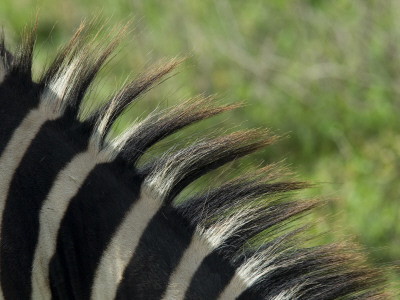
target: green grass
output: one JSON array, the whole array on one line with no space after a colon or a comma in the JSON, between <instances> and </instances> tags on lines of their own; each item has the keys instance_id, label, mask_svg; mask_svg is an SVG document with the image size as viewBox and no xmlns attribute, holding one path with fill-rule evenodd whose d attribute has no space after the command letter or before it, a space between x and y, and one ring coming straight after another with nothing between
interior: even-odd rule
<instances>
[{"instance_id":1,"label":"green grass","mask_svg":"<svg viewBox=\"0 0 400 300\"><path fill-rule=\"evenodd\" d=\"M18 42L18 34L39 7L38 48L36 70L53 54L59 45L70 37L82 18L98 13L107 18L110 26L132 20L135 28L132 38L123 45L114 61L101 75L102 89L94 94L102 100L129 75L137 73L145 66L163 57L189 56L179 74L151 92L141 104L130 111L131 117L155 107L160 101L167 105L200 93L219 94L223 102L246 101L247 106L224 117L194 128L199 132L217 128L267 127L279 134L290 136L254 157L250 164L286 160L300 177L320 184L306 195L321 195L338 199L326 206L325 210L331 217L322 227L338 236L352 236L368 251L370 259L374 264L400 267L400 98L400 2L395 0L381 1L318 1L242 0L164 1L148 0L114 1L85 1L71 0L59 2L47 0L38 1L34 4L27 0L2 0L0 4L0 20L11 42ZM394 281L400 282L400 272L398 268L390 274Z\"/></svg>"}]
</instances>

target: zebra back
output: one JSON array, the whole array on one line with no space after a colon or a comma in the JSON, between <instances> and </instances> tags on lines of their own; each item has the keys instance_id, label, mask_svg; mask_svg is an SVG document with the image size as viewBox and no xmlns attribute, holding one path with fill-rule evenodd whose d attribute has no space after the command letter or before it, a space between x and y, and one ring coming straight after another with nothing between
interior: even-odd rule
<instances>
[{"instance_id":1,"label":"zebra back","mask_svg":"<svg viewBox=\"0 0 400 300\"><path fill-rule=\"evenodd\" d=\"M12 55L5 49L4 36L0 41L0 197L1 239L0 252L1 298L10 299L127 299L332 299L385 298L380 271L368 268L357 251L339 243L307 248L305 241L310 239L305 223L297 221L319 204L317 200L295 200L292 191L308 187L306 183L281 179L282 170L275 164L242 175L220 185L189 197L182 202L174 201L184 188L201 176L229 162L250 154L274 142L275 138L263 130L246 130L216 137L205 137L182 147L173 147L157 157L141 158L148 149L161 140L185 127L238 106L217 104L212 97L196 97L167 110L156 110L143 119L133 123L121 134L115 137L111 128L127 107L176 68L180 61L176 59L154 66L127 83L104 105L87 114L80 106L94 78L115 48L123 35L125 28L102 39L93 39L83 24L35 83L31 78L32 61L35 38L35 26L24 33L21 45Z\"/></svg>"}]
</instances>

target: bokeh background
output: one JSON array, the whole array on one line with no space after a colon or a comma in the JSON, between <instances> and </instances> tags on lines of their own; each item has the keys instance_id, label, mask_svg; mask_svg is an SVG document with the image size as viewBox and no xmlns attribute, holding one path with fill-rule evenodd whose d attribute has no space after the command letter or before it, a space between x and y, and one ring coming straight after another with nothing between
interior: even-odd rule
<instances>
[{"instance_id":1,"label":"bokeh background","mask_svg":"<svg viewBox=\"0 0 400 300\"><path fill-rule=\"evenodd\" d=\"M301 196L323 195L324 199L333 199L319 213L325 215L318 226L328 233L326 239L340 240L344 237L356 240L366 251L371 264L395 267L387 273L395 286L400 282L400 14L400 1L338 0L334 1L228 0L174 1L150 0L63 0L1 0L0 5L0 23L4 28L8 43L11 48L17 43L23 27L33 19L38 7L39 15L35 73L39 74L42 67L51 59L58 47L69 39L83 18L91 19L95 15L101 15L107 28L132 20L133 29L111 63L106 66L100 75L100 87L91 93L91 99L104 99L128 77L137 73L152 62L164 57L184 56L188 58L176 76L150 92L119 124L121 129L134 116L140 115L160 104L167 106L200 93L217 94L221 102L245 101L246 107L195 127L187 134L196 136L221 128L228 130L240 128L269 127L275 133L285 136L279 143L256 155L246 164L234 163L229 167L235 171L245 166L284 160L297 173L297 178L317 183L316 187L306 192Z\"/></svg>"}]
</instances>

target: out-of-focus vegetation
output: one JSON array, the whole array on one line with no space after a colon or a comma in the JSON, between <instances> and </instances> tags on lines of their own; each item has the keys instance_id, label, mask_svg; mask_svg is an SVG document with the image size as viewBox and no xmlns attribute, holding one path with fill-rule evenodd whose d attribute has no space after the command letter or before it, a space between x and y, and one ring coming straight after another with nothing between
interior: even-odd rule
<instances>
[{"instance_id":1,"label":"out-of-focus vegetation","mask_svg":"<svg viewBox=\"0 0 400 300\"><path fill-rule=\"evenodd\" d=\"M329 231L354 237L369 253L371 261L377 264L400 267L400 12L400 0L377 1L353 0L322 1L206 0L199 1L115 0L69 0L63 1L41 0L1 0L0 5L0 22L11 45L19 40L19 33L39 8L38 43L36 58L36 72L54 54L57 47L68 39L83 18L99 14L108 20L108 26L132 20L135 28L131 40L126 42L113 61L102 74L101 89L93 93L93 97L103 98L130 74L136 74L149 63L163 57L188 56L181 73L151 92L140 105L154 108L159 101L170 104L199 93L218 94L226 102L245 100L247 104L244 108L231 113L220 119L194 128L206 132L219 127L268 127L277 133L289 136L263 153L253 156L256 162L286 160L300 177L320 184L307 194L338 198L325 208L332 217L323 226ZM398 268L391 273L394 280L400 281Z\"/></svg>"}]
</instances>

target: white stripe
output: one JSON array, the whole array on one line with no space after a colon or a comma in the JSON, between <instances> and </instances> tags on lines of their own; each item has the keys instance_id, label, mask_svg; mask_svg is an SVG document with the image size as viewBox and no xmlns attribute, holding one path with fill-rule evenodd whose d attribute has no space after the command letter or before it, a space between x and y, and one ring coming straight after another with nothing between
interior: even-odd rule
<instances>
[{"instance_id":1,"label":"white stripe","mask_svg":"<svg viewBox=\"0 0 400 300\"><path fill-rule=\"evenodd\" d=\"M51 293L49 285L49 263L56 250L57 235L61 221L66 211L71 200L76 194L89 174L93 169L97 163L102 161L96 157L95 151L90 149L87 151L76 155L73 159L58 175L50 191L43 204L40 213L39 228L39 238L35 253L32 272L32 299L51 299Z\"/></svg>"},{"instance_id":2,"label":"white stripe","mask_svg":"<svg viewBox=\"0 0 400 300\"><path fill-rule=\"evenodd\" d=\"M5 148L0 158L0 225L2 221L2 217L5 205L5 200L7 199L9 187L14 174L31 142L37 134L43 124L47 121L56 119L61 114L57 111L51 111L46 107L47 103L44 103L42 99L39 107L30 111L23 120L19 126L14 132L9 142ZM49 93L47 88L44 93ZM0 238L1 236L1 227L0 229Z\"/></svg>"},{"instance_id":3,"label":"white stripe","mask_svg":"<svg viewBox=\"0 0 400 300\"><path fill-rule=\"evenodd\" d=\"M123 273L135 251L138 244L139 240L151 219L161 207L162 202L143 191L142 191L138 200L134 203L113 237L102 257L95 275L94 283L92 289L91 299L95 300L100 299L114 299L116 295L117 289L123 275Z\"/></svg>"},{"instance_id":4,"label":"white stripe","mask_svg":"<svg viewBox=\"0 0 400 300\"><path fill-rule=\"evenodd\" d=\"M244 291L248 288L252 286L264 276L268 273L273 272L278 268L282 268L282 264L278 265L274 264L278 255L279 251L278 247L281 243L277 243L252 256L238 268L236 269L235 274L218 299L221 300L235 299L237 297ZM287 292L279 294L276 299L285 299L287 298L282 298ZM289 290L287 295L292 295ZM290 297L286 299L294 299Z\"/></svg>"},{"instance_id":5,"label":"white stripe","mask_svg":"<svg viewBox=\"0 0 400 300\"><path fill-rule=\"evenodd\" d=\"M4 150L0 158L0 224L1 224L5 201L8 195L8 189L14 174L31 142L38 132L41 126L45 123L47 119L39 109L35 109L29 112L20 125L14 132L10 140Z\"/></svg>"},{"instance_id":6,"label":"white stripe","mask_svg":"<svg viewBox=\"0 0 400 300\"><path fill-rule=\"evenodd\" d=\"M41 127L47 120L40 108L31 110L24 119L19 126L14 132L10 140L4 150L0 158L0 225L2 222L2 218L9 189L10 184L14 174L22 159L29 146ZM4 299L3 295L1 290L0 298ZM1 236L1 226L0 228L0 238Z\"/></svg>"},{"instance_id":7,"label":"white stripe","mask_svg":"<svg viewBox=\"0 0 400 300\"><path fill-rule=\"evenodd\" d=\"M236 299L242 292L248 288L245 283L242 279L242 277L236 273L235 273L234 277L231 280L229 284L228 284L220 295L218 299L219 300L227 300Z\"/></svg>"},{"instance_id":8,"label":"white stripe","mask_svg":"<svg viewBox=\"0 0 400 300\"><path fill-rule=\"evenodd\" d=\"M205 257L210 253L211 253L213 249L206 240L195 233L189 246L185 251L178 265L171 276L168 286L167 290L166 290L162 299L166 300L175 299L173 300L183 299L193 276Z\"/></svg>"},{"instance_id":9,"label":"white stripe","mask_svg":"<svg viewBox=\"0 0 400 300\"><path fill-rule=\"evenodd\" d=\"M177 267L172 274L166 291L163 297L164 300L175 299L184 299L184 296L194 274L205 257L215 249L222 245L226 239L234 234L237 229L245 223L251 213L247 213L252 210L244 210L242 211L220 220L206 230L202 230L199 226L189 246L185 251Z\"/></svg>"},{"instance_id":10,"label":"white stripe","mask_svg":"<svg viewBox=\"0 0 400 300\"><path fill-rule=\"evenodd\" d=\"M236 274L235 275L230 282L226 287L217 300L228 300L235 299L238 297L248 288L240 275ZM289 287L289 288L282 291L277 295L269 299L272 300L287 300L296 299L300 295L299 292L303 284L298 284L293 287Z\"/></svg>"}]
</instances>

